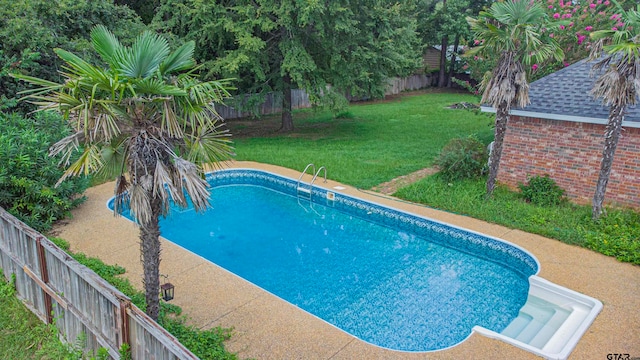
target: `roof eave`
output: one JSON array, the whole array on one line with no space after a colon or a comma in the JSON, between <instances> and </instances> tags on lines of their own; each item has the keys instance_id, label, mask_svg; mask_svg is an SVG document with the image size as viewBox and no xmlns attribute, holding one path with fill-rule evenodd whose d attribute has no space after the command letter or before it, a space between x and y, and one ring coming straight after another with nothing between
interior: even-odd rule
<instances>
[{"instance_id":1,"label":"roof eave","mask_svg":"<svg viewBox=\"0 0 640 360\"><path fill-rule=\"evenodd\" d=\"M570 115L547 113L543 113L518 110L511 110L510 115L555 120L575 122L585 123L607 125L608 119L574 116ZM640 128L640 122L632 121L623 121L622 125L623 127ZM484 112L495 113L495 109L493 107L481 106L481 111Z\"/></svg>"}]
</instances>

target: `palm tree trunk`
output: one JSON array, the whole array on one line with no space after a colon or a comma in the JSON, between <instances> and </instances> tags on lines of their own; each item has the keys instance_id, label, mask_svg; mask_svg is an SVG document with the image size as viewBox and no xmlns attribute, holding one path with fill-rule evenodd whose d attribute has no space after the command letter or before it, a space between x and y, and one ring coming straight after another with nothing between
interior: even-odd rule
<instances>
[{"instance_id":1,"label":"palm tree trunk","mask_svg":"<svg viewBox=\"0 0 640 360\"><path fill-rule=\"evenodd\" d=\"M486 196L491 197L495 187L503 145L504 136L506 132L507 124L509 117L506 103L502 103L496 110L495 135L489 161L489 173L487 181L486 190L487 191Z\"/></svg>"},{"instance_id":2,"label":"palm tree trunk","mask_svg":"<svg viewBox=\"0 0 640 360\"><path fill-rule=\"evenodd\" d=\"M151 202L151 220L147 223L140 226L140 242L142 258L143 272L143 279L145 291L146 305L147 303L146 313L154 320L158 321L159 309L159 305L160 279L159 275L160 253L160 243L159 238L160 234L159 219L161 212L161 199L157 198L152 198ZM151 192L147 196L153 196Z\"/></svg>"},{"instance_id":3,"label":"palm tree trunk","mask_svg":"<svg viewBox=\"0 0 640 360\"><path fill-rule=\"evenodd\" d=\"M283 78L283 97L282 118L282 122L279 131L284 132L290 132L294 130L292 115L292 107L291 84L291 79L289 75L285 75Z\"/></svg>"},{"instance_id":4,"label":"palm tree trunk","mask_svg":"<svg viewBox=\"0 0 640 360\"><path fill-rule=\"evenodd\" d=\"M614 160L614 156L616 151L622 128L622 124L624 117L624 107L620 106L612 106L610 112L610 118L606 128L603 154L599 176L595 192L592 203L592 216L593 220L597 220L601 216L603 209L603 205L606 189L610 175L612 165Z\"/></svg>"}]
</instances>

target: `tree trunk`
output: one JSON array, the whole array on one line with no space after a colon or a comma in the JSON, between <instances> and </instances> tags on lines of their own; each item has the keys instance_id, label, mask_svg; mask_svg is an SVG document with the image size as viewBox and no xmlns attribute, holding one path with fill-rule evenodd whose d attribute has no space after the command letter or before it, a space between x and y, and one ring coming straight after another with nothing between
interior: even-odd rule
<instances>
[{"instance_id":1,"label":"tree trunk","mask_svg":"<svg viewBox=\"0 0 640 360\"><path fill-rule=\"evenodd\" d=\"M495 187L499 166L503 145L504 136L506 132L507 124L509 117L506 103L503 103L496 109L495 134L492 149L489 161L489 173L486 187L487 193L487 197L491 197Z\"/></svg>"},{"instance_id":2,"label":"tree trunk","mask_svg":"<svg viewBox=\"0 0 640 360\"><path fill-rule=\"evenodd\" d=\"M624 107L620 106L612 106L610 110L610 117L606 128L604 146L599 176L595 192L592 203L592 216L593 220L597 220L601 216L603 209L603 204L606 190L611 171L615 153L622 129L622 124L624 117Z\"/></svg>"},{"instance_id":3,"label":"tree trunk","mask_svg":"<svg viewBox=\"0 0 640 360\"><path fill-rule=\"evenodd\" d=\"M293 132L294 128L292 116L292 107L291 84L291 79L289 75L285 75L283 78L283 95L282 118L281 128L278 130L281 132Z\"/></svg>"},{"instance_id":4,"label":"tree trunk","mask_svg":"<svg viewBox=\"0 0 640 360\"><path fill-rule=\"evenodd\" d=\"M153 320L157 321L159 314L159 307L160 279L159 275L160 253L160 245L159 238L160 234L159 219L161 212L161 199L157 198L152 198L150 202L151 204L151 219L149 223L141 224L140 229L140 241L143 270L143 280L145 291L145 296L147 305L146 312ZM147 196L153 197L151 190Z\"/></svg>"},{"instance_id":5,"label":"tree trunk","mask_svg":"<svg viewBox=\"0 0 640 360\"><path fill-rule=\"evenodd\" d=\"M441 42L440 65L439 74L438 87L445 87L446 85L446 53L448 45L448 39L447 35L443 35Z\"/></svg>"},{"instance_id":6,"label":"tree trunk","mask_svg":"<svg viewBox=\"0 0 640 360\"><path fill-rule=\"evenodd\" d=\"M450 65L449 70L449 72L447 80L447 87L450 88L452 87L452 79L453 79L456 62L456 58L459 45L460 38L460 34L456 34L454 42L453 51L451 55Z\"/></svg>"}]
</instances>

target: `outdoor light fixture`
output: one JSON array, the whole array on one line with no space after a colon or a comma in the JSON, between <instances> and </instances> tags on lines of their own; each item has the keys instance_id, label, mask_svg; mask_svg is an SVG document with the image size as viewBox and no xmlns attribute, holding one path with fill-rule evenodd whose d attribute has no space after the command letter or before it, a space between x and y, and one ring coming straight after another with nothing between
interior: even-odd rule
<instances>
[{"instance_id":1,"label":"outdoor light fixture","mask_svg":"<svg viewBox=\"0 0 640 360\"><path fill-rule=\"evenodd\" d=\"M174 297L174 291L175 287L172 283L166 282L159 287L161 287L161 291L162 299L166 301L171 301ZM160 275L165 278L165 282L168 277L168 275Z\"/></svg>"}]
</instances>

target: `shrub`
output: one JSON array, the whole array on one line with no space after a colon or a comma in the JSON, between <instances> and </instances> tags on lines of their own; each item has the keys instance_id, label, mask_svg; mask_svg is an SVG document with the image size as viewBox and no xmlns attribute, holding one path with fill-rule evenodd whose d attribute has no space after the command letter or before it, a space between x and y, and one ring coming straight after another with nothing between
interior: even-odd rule
<instances>
[{"instance_id":1,"label":"shrub","mask_svg":"<svg viewBox=\"0 0 640 360\"><path fill-rule=\"evenodd\" d=\"M15 115L0 114L0 122L2 129L0 136L0 206L30 226L42 232L49 230L53 222L65 217L71 209L80 204L84 199L79 195L88 187L88 180L84 178L76 178L67 180L57 187L54 186L63 174L63 170L58 167L58 161L48 155L49 146L67 134L68 130L59 116L54 114L38 113L34 120Z\"/></svg>"},{"instance_id":2,"label":"shrub","mask_svg":"<svg viewBox=\"0 0 640 360\"><path fill-rule=\"evenodd\" d=\"M443 178L448 181L458 180L470 178L475 178L481 176L486 165L488 157L486 147L474 136L452 139L442 150L435 163L440 169L440 173Z\"/></svg>"},{"instance_id":3,"label":"shrub","mask_svg":"<svg viewBox=\"0 0 640 360\"><path fill-rule=\"evenodd\" d=\"M528 178L528 185L519 184L518 186L521 191L522 197L528 202L538 205L547 206L560 204L566 200L565 196L565 191L556 184L556 182L547 175L542 176L535 176Z\"/></svg>"}]
</instances>

